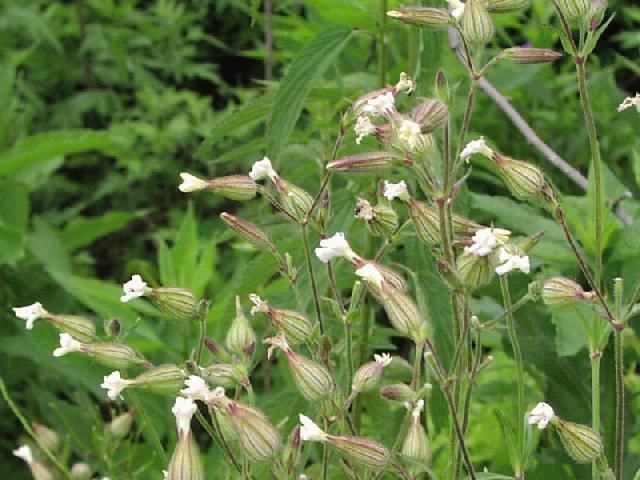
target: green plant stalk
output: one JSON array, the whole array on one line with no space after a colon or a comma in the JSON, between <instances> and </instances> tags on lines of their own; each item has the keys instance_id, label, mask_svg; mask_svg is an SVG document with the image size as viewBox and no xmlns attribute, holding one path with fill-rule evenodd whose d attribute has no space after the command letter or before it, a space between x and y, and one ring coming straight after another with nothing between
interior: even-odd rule
<instances>
[{"instance_id":1,"label":"green plant stalk","mask_svg":"<svg viewBox=\"0 0 640 480\"><path fill-rule=\"evenodd\" d=\"M592 428L598 433L600 433L600 418L601 414L600 401L600 370L602 353L598 350L591 352L591 395L592 417ZM592 480L600 480L600 470L597 463L597 459L592 462Z\"/></svg>"},{"instance_id":2,"label":"green plant stalk","mask_svg":"<svg viewBox=\"0 0 640 480\"><path fill-rule=\"evenodd\" d=\"M413 371L412 377L411 388L415 391L417 391L420 383L421 369L422 359L424 347L423 343L417 344L416 342L415 349L415 353Z\"/></svg>"},{"instance_id":3,"label":"green plant stalk","mask_svg":"<svg viewBox=\"0 0 640 480\"><path fill-rule=\"evenodd\" d=\"M152 442L154 446L158 452L165 463L168 463L168 458L162 446L159 434L157 432L146 410L139 399L136 393L131 390L128 390L128 395L134 405L134 408L142 415L145 426L148 427L151 433Z\"/></svg>"},{"instance_id":4,"label":"green plant stalk","mask_svg":"<svg viewBox=\"0 0 640 480\"><path fill-rule=\"evenodd\" d=\"M307 226L305 225L301 225L302 236L308 273L309 274L316 315L317 322L318 322L321 335L324 335L324 328L319 297L316 280L313 269L312 258L308 237Z\"/></svg>"},{"instance_id":5,"label":"green plant stalk","mask_svg":"<svg viewBox=\"0 0 640 480\"><path fill-rule=\"evenodd\" d=\"M34 441L47 457L62 473L66 478L72 480L73 478L68 470L35 433L30 425L18 407L10 396L3 378L0 376L0 392L5 401L13 413L17 418L26 432Z\"/></svg>"},{"instance_id":6,"label":"green plant stalk","mask_svg":"<svg viewBox=\"0 0 640 480\"><path fill-rule=\"evenodd\" d=\"M380 20L379 43L379 59L378 63L379 71L379 88L385 88L387 81L387 56L386 33L387 20L388 0L380 0Z\"/></svg>"},{"instance_id":7,"label":"green plant stalk","mask_svg":"<svg viewBox=\"0 0 640 480\"><path fill-rule=\"evenodd\" d=\"M196 350L195 357L195 361L197 366L201 365L202 356L204 343L206 335L207 328L206 321L207 321L206 317L206 313L200 314L199 323L199 338Z\"/></svg>"},{"instance_id":8,"label":"green plant stalk","mask_svg":"<svg viewBox=\"0 0 640 480\"><path fill-rule=\"evenodd\" d=\"M616 418L615 441L615 472L616 480L622 480L623 476L624 420L624 389L623 338L624 330L614 330L615 359L616 387Z\"/></svg>"},{"instance_id":9,"label":"green plant stalk","mask_svg":"<svg viewBox=\"0 0 640 480\"><path fill-rule=\"evenodd\" d=\"M525 435L524 428L525 406L525 386L523 360L515 326L515 321L512 313L507 313L507 319L508 331L516 365L517 392L518 398L517 410L518 444L521 453L523 448ZM512 306L508 280L506 276L500 276L500 282L504 305L506 311L510 311ZM523 459L518 457L516 464L516 470L515 474L516 478L524 478L524 470L525 466L521 464Z\"/></svg>"},{"instance_id":10,"label":"green plant stalk","mask_svg":"<svg viewBox=\"0 0 640 480\"><path fill-rule=\"evenodd\" d=\"M501 314L486 322L481 325L481 330L483 331L490 330L497 323L509 315L511 315L516 312L520 308L530 301L533 300L533 296L529 293L527 293L516 302L512 304L508 310L504 310Z\"/></svg>"},{"instance_id":11,"label":"green plant stalk","mask_svg":"<svg viewBox=\"0 0 640 480\"><path fill-rule=\"evenodd\" d=\"M478 80L472 78L464 114L459 136L458 145L455 158L455 169L460 161L460 156L465 145L466 136L468 132L475 102L478 86Z\"/></svg>"},{"instance_id":12,"label":"green plant stalk","mask_svg":"<svg viewBox=\"0 0 640 480\"><path fill-rule=\"evenodd\" d=\"M348 323L346 317L343 321L345 333L346 345L346 353L348 372L347 392L351 395L351 389L354 373L353 355L352 350L353 346L353 342L352 325Z\"/></svg>"}]
</instances>

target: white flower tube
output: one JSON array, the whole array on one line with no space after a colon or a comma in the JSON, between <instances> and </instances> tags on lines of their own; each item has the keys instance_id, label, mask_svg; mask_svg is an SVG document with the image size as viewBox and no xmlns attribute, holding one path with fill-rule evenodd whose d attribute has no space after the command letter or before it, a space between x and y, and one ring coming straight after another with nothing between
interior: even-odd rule
<instances>
[{"instance_id":1,"label":"white flower tube","mask_svg":"<svg viewBox=\"0 0 640 480\"><path fill-rule=\"evenodd\" d=\"M172 408L172 412L176 418L177 428L180 435L187 435L190 431L190 425L192 417L197 409L196 405L192 399L178 396L176 398L174 406Z\"/></svg>"},{"instance_id":2,"label":"white flower tube","mask_svg":"<svg viewBox=\"0 0 640 480\"><path fill-rule=\"evenodd\" d=\"M494 269L497 274L501 276L514 270L519 270L526 274L530 273L530 260L528 256L513 255L505 248L501 248L499 254L499 260L503 263Z\"/></svg>"},{"instance_id":3,"label":"white flower tube","mask_svg":"<svg viewBox=\"0 0 640 480\"><path fill-rule=\"evenodd\" d=\"M406 201L410 198L406 184L404 180L394 184L385 180L384 184L383 195L390 201L396 198L400 198L401 200Z\"/></svg>"},{"instance_id":4,"label":"white flower tube","mask_svg":"<svg viewBox=\"0 0 640 480\"><path fill-rule=\"evenodd\" d=\"M357 256L350 246L345 237L344 233L338 232L331 237L320 241L320 247L315 249L315 254L323 263L327 263L336 257L342 257L351 260L357 258Z\"/></svg>"},{"instance_id":5,"label":"white flower tube","mask_svg":"<svg viewBox=\"0 0 640 480\"><path fill-rule=\"evenodd\" d=\"M184 193L188 193L205 189L208 186L208 182L186 172L182 172L180 175L182 182L178 187L180 191Z\"/></svg>"},{"instance_id":6,"label":"white flower tube","mask_svg":"<svg viewBox=\"0 0 640 480\"><path fill-rule=\"evenodd\" d=\"M254 163L250 172L249 176L252 180L257 181L262 179L266 177L275 182L275 179L278 175L276 171L274 170L271 162L269 158L265 156L263 159Z\"/></svg>"},{"instance_id":7,"label":"white flower tube","mask_svg":"<svg viewBox=\"0 0 640 480\"><path fill-rule=\"evenodd\" d=\"M73 338L70 334L66 333L62 333L59 335L60 347L54 350L53 355L55 357L59 357L71 352L78 352L82 351L83 344Z\"/></svg>"},{"instance_id":8,"label":"white flower tube","mask_svg":"<svg viewBox=\"0 0 640 480\"><path fill-rule=\"evenodd\" d=\"M300 433L300 437L302 441L315 441L322 442L327 439L327 434L319 427L308 417L302 414L299 414L299 418L301 425Z\"/></svg>"},{"instance_id":9,"label":"white flower tube","mask_svg":"<svg viewBox=\"0 0 640 480\"><path fill-rule=\"evenodd\" d=\"M48 312L45 310L40 302L36 302L30 305L22 307L15 307L12 309L16 317L26 321L26 329L31 330L33 327L35 320L39 319L46 315Z\"/></svg>"},{"instance_id":10,"label":"white flower tube","mask_svg":"<svg viewBox=\"0 0 640 480\"><path fill-rule=\"evenodd\" d=\"M480 139L469 142L465 147L461 153L461 159L467 162L472 155L476 154L480 154L490 159L493 157L493 150L489 148L483 137L478 138Z\"/></svg>"},{"instance_id":11,"label":"white flower tube","mask_svg":"<svg viewBox=\"0 0 640 480\"><path fill-rule=\"evenodd\" d=\"M149 290L147 283L143 281L141 276L137 274L134 274L131 279L123 284L123 290L124 294L120 298L121 301L125 303L137 298L144 296Z\"/></svg>"},{"instance_id":12,"label":"white flower tube","mask_svg":"<svg viewBox=\"0 0 640 480\"><path fill-rule=\"evenodd\" d=\"M540 401L528 415L528 419L527 420L529 425L537 425L540 430L545 429L555 416L555 413L552 407L546 403Z\"/></svg>"},{"instance_id":13,"label":"white flower tube","mask_svg":"<svg viewBox=\"0 0 640 480\"><path fill-rule=\"evenodd\" d=\"M107 394L110 399L115 401L119 397L121 396L121 392L132 382L122 378L119 371L115 371L108 375L103 377L103 383L99 386L107 390Z\"/></svg>"}]
</instances>

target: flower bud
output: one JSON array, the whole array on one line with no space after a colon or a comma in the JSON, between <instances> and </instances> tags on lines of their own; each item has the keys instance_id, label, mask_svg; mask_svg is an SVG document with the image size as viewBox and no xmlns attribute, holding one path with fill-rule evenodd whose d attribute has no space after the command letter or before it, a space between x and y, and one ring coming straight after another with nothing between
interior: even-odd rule
<instances>
[{"instance_id":1,"label":"flower bud","mask_svg":"<svg viewBox=\"0 0 640 480\"><path fill-rule=\"evenodd\" d=\"M111 421L107 426L106 430L108 434L114 437L119 438L123 438L127 436L130 432L133 425L134 417L133 411L128 411L115 417Z\"/></svg>"},{"instance_id":2,"label":"flower bud","mask_svg":"<svg viewBox=\"0 0 640 480\"><path fill-rule=\"evenodd\" d=\"M423 316L412 299L403 292L396 290L385 290L383 286L382 304L389 319L394 328L404 335L409 337L418 343L424 341L428 335L428 327Z\"/></svg>"},{"instance_id":3,"label":"flower bud","mask_svg":"<svg viewBox=\"0 0 640 480\"><path fill-rule=\"evenodd\" d=\"M227 333L225 342L228 349L240 356L246 355L251 356L255 348L256 339L256 335L243 311L239 296L236 296L236 316L232 322L230 327Z\"/></svg>"},{"instance_id":4,"label":"flower bud","mask_svg":"<svg viewBox=\"0 0 640 480\"><path fill-rule=\"evenodd\" d=\"M259 247L268 247L269 249L273 249L273 245L267 234L255 225L240 218L223 211L220 215L221 219L233 230L245 240Z\"/></svg>"},{"instance_id":5,"label":"flower bud","mask_svg":"<svg viewBox=\"0 0 640 480\"><path fill-rule=\"evenodd\" d=\"M53 452L57 451L60 444L60 440L59 436L56 432L49 428L44 425L37 423L33 423L33 429L37 438L47 449Z\"/></svg>"},{"instance_id":6,"label":"flower bud","mask_svg":"<svg viewBox=\"0 0 640 480\"><path fill-rule=\"evenodd\" d=\"M381 396L389 400L403 403L406 402L412 402L415 397L415 391L409 386L403 383L399 383L385 386L381 388L380 393Z\"/></svg>"},{"instance_id":7,"label":"flower bud","mask_svg":"<svg viewBox=\"0 0 640 480\"><path fill-rule=\"evenodd\" d=\"M579 23L585 21L587 16L590 12L591 6L591 0L558 0L557 4L568 21L574 23Z\"/></svg>"},{"instance_id":8,"label":"flower bud","mask_svg":"<svg viewBox=\"0 0 640 480\"><path fill-rule=\"evenodd\" d=\"M113 318L106 321L104 328L108 336L115 339L119 338L122 331L122 323L120 319L116 318Z\"/></svg>"},{"instance_id":9,"label":"flower bud","mask_svg":"<svg viewBox=\"0 0 640 480\"><path fill-rule=\"evenodd\" d=\"M201 458L197 444L196 444L190 431L186 435L180 435L167 469L166 480L204 480L205 476Z\"/></svg>"},{"instance_id":10,"label":"flower bud","mask_svg":"<svg viewBox=\"0 0 640 480\"><path fill-rule=\"evenodd\" d=\"M572 280L565 277L555 277L544 282L541 295L545 304L551 307L561 307L570 305L585 300L592 300L595 296L595 292L586 292L579 284Z\"/></svg>"},{"instance_id":11,"label":"flower bud","mask_svg":"<svg viewBox=\"0 0 640 480\"><path fill-rule=\"evenodd\" d=\"M327 170L332 171L354 173L364 173L384 171L390 168L394 162L394 157L390 154L386 152L372 152L348 156L331 162L327 166Z\"/></svg>"},{"instance_id":12,"label":"flower bud","mask_svg":"<svg viewBox=\"0 0 640 480\"><path fill-rule=\"evenodd\" d=\"M474 44L487 44L492 38L495 32L494 24L484 3L480 0L467 0L461 20L461 29L468 41Z\"/></svg>"},{"instance_id":13,"label":"flower bud","mask_svg":"<svg viewBox=\"0 0 640 480\"><path fill-rule=\"evenodd\" d=\"M76 463L72 465L70 472L71 476L74 480L90 480L92 476L92 469L88 464L84 463Z\"/></svg>"},{"instance_id":14,"label":"flower bud","mask_svg":"<svg viewBox=\"0 0 640 480\"><path fill-rule=\"evenodd\" d=\"M151 364L145 359L140 357L136 352L126 345L110 343L95 343L93 344L82 344L82 351L87 353L91 357L99 363L112 368L120 369L128 368L137 365L149 366Z\"/></svg>"},{"instance_id":15,"label":"flower bud","mask_svg":"<svg viewBox=\"0 0 640 480\"><path fill-rule=\"evenodd\" d=\"M180 391L184 383L185 375L183 371L175 365L171 364L165 364L149 369L130 381L130 386L134 386L155 393L173 395Z\"/></svg>"},{"instance_id":16,"label":"flower bud","mask_svg":"<svg viewBox=\"0 0 640 480\"><path fill-rule=\"evenodd\" d=\"M426 432L420 421L420 413L424 406L424 400L420 399L417 403L412 414L412 421L404 441L401 452L405 456L413 460L423 462L427 462L430 456L430 449L429 440Z\"/></svg>"},{"instance_id":17,"label":"flower bud","mask_svg":"<svg viewBox=\"0 0 640 480\"><path fill-rule=\"evenodd\" d=\"M295 345L302 343L307 340L311 332L311 323L306 317L294 311L271 308L255 294L249 296L255 306L251 310L251 314L254 315L259 312L266 314L275 328L284 334L288 342Z\"/></svg>"},{"instance_id":18,"label":"flower bud","mask_svg":"<svg viewBox=\"0 0 640 480\"><path fill-rule=\"evenodd\" d=\"M492 259L490 255L484 256L478 256L473 254L465 253L458 257L456 267L458 275L464 286L474 289L486 284L490 281L494 272L494 268Z\"/></svg>"},{"instance_id":19,"label":"flower bud","mask_svg":"<svg viewBox=\"0 0 640 480\"><path fill-rule=\"evenodd\" d=\"M199 302L193 293L187 289L174 287L161 287L151 289L146 295L150 298L157 307L165 313L178 319L196 319L201 314Z\"/></svg>"},{"instance_id":20,"label":"flower bud","mask_svg":"<svg viewBox=\"0 0 640 480\"><path fill-rule=\"evenodd\" d=\"M284 180L280 177L276 177L276 187L278 191L281 205L285 211L299 222L301 222L305 220L312 207L314 200L305 190L291 183Z\"/></svg>"},{"instance_id":21,"label":"flower bud","mask_svg":"<svg viewBox=\"0 0 640 480\"><path fill-rule=\"evenodd\" d=\"M415 7L413 8L398 8L387 12L388 16L408 24L424 28L441 29L446 29L450 22L450 16L448 10L437 8L433 8Z\"/></svg>"},{"instance_id":22,"label":"flower bud","mask_svg":"<svg viewBox=\"0 0 640 480\"><path fill-rule=\"evenodd\" d=\"M218 361L223 363L231 361L232 357L226 350L213 339L209 337L205 337L204 345Z\"/></svg>"},{"instance_id":23,"label":"flower bud","mask_svg":"<svg viewBox=\"0 0 640 480\"><path fill-rule=\"evenodd\" d=\"M200 374L203 378L211 382L216 385L226 388L232 388L236 386L247 382L246 372L243 372L239 365L225 364L213 364L211 366L201 369Z\"/></svg>"},{"instance_id":24,"label":"flower bud","mask_svg":"<svg viewBox=\"0 0 640 480\"><path fill-rule=\"evenodd\" d=\"M523 9L529 6L530 0L488 0L486 5L489 12L509 12Z\"/></svg>"},{"instance_id":25,"label":"flower bud","mask_svg":"<svg viewBox=\"0 0 640 480\"><path fill-rule=\"evenodd\" d=\"M44 317L42 317L50 321L53 325L61 331L68 333L75 339L82 342L91 342L95 337L95 325L89 320L81 316L69 315L58 315L50 314Z\"/></svg>"},{"instance_id":26,"label":"flower bud","mask_svg":"<svg viewBox=\"0 0 640 480\"><path fill-rule=\"evenodd\" d=\"M436 99L426 99L423 103L414 109L411 114L414 121L420 125L422 133L430 133L436 130L440 126L445 123L448 117L448 109L445 103Z\"/></svg>"},{"instance_id":27,"label":"flower bud","mask_svg":"<svg viewBox=\"0 0 640 480\"><path fill-rule=\"evenodd\" d=\"M255 408L236 402L227 399L225 409L228 413L235 430L239 444L246 455L253 461L258 462L267 460L273 457L281 448L282 444L280 434L263 413Z\"/></svg>"},{"instance_id":28,"label":"flower bud","mask_svg":"<svg viewBox=\"0 0 640 480\"><path fill-rule=\"evenodd\" d=\"M390 364L393 358L387 353L383 353L382 355L374 355L374 361L366 363L359 368L354 375L352 383L352 392L366 392L374 389L382 378L384 368Z\"/></svg>"},{"instance_id":29,"label":"flower bud","mask_svg":"<svg viewBox=\"0 0 640 480\"><path fill-rule=\"evenodd\" d=\"M548 49L514 47L503 50L501 54L502 57L516 64L534 64L552 62L562 57L562 54Z\"/></svg>"},{"instance_id":30,"label":"flower bud","mask_svg":"<svg viewBox=\"0 0 640 480\"><path fill-rule=\"evenodd\" d=\"M243 175L233 175L229 176L219 177L208 181L208 185L207 188L216 194L218 194L232 200L245 201L254 198L257 192L257 184L250 177Z\"/></svg>"},{"instance_id":31,"label":"flower bud","mask_svg":"<svg viewBox=\"0 0 640 480\"><path fill-rule=\"evenodd\" d=\"M419 238L426 244L430 246L438 245L441 243L440 220L440 214L436 209L424 203L411 198L407 203L409 213ZM470 236L483 226L458 215L453 215L452 222L455 237L463 237Z\"/></svg>"},{"instance_id":32,"label":"flower bud","mask_svg":"<svg viewBox=\"0 0 640 480\"><path fill-rule=\"evenodd\" d=\"M358 218L363 218L366 222L367 228L373 235L387 238L394 234L398 227L398 217L394 210L390 207L383 204L379 204L373 207L365 200L360 199L357 204L355 215Z\"/></svg>"},{"instance_id":33,"label":"flower bud","mask_svg":"<svg viewBox=\"0 0 640 480\"><path fill-rule=\"evenodd\" d=\"M391 453L385 446L378 442L360 437L352 436L338 436L328 435L326 441L330 445L338 451L343 456L357 464L374 471L385 469L391 462Z\"/></svg>"},{"instance_id":34,"label":"flower bud","mask_svg":"<svg viewBox=\"0 0 640 480\"><path fill-rule=\"evenodd\" d=\"M594 430L588 426L566 421L556 416L551 422L554 426L568 454L578 463L589 463L597 458L602 452L604 447L600 435Z\"/></svg>"},{"instance_id":35,"label":"flower bud","mask_svg":"<svg viewBox=\"0 0 640 480\"><path fill-rule=\"evenodd\" d=\"M517 198L521 200L527 200L538 195L541 191L545 183L544 176L540 169L534 165L507 157L506 158L494 152L493 159L499 170L502 177L511 193Z\"/></svg>"}]
</instances>

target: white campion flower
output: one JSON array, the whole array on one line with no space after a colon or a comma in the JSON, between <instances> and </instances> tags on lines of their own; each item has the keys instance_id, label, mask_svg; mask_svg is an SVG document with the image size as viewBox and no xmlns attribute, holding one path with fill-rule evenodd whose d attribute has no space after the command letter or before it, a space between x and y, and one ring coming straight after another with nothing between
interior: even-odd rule
<instances>
[{"instance_id":1,"label":"white campion flower","mask_svg":"<svg viewBox=\"0 0 640 480\"><path fill-rule=\"evenodd\" d=\"M208 186L208 182L186 172L183 172L179 174L183 182L178 187L181 192L186 193L202 190Z\"/></svg>"},{"instance_id":2,"label":"white campion flower","mask_svg":"<svg viewBox=\"0 0 640 480\"><path fill-rule=\"evenodd\" d=\"M419 124L411 120L403 119L397 131L398 138L404 142L413 150L419 147L422 143L422 137L421 128Z\"/></svg>"},{"instance_id":3,"label":"white campion flower","mask_svg":"<svg viewBox=\"0 0 640 480\"><path fill-rule=\"evenodd\" d=\"M336 257L342 257L352 261L357 256L348 243L343 232L338 232L331 237L320 241L320 247L315 249L315 254L323 263L327 263Z\"/></svg>"},{"instance_id":4,"label":"white campion flower","mask_svg":"<svg viewBox=\"0 0 640 480\"><path fill-rule=\"evenodd\" d=\"M143 281L141 276L137 274L134 274L131 279L123 284L123 290L124 294L120 298L121 301L125 303L137 298L141 297L145 295L149 289L147 283Z\"/></svg>"},{"instance_id":5,"label":"white campion flower","mask_svg":"<svg viewBox=\"0 0 640 480\"><path fill-rule=\"evenodd\" d=\"M355 212L355 217L361 219L368 221L372 220L374 216L373 208L370 203L365 199L358 199Z\"/></svg>"},{"instance_id":6,"label":"white campion flower","mask_svg":"<svg viewBox=\"0 0 640 480\"><path fill-rule=\"evenodd\" d=\"M621 103L617 109L618 112L621 112L635 106L639 113L640 111L640 93L635 93L637 94L633 97L628 97Z\"/></svg>"},{"instance_id":7,"label":"white campion flower","mask_svg":"<svg viewBox=\"0 0 640 480\"><path fill-rule=\"evenodd\" d=\"M399 77L399 82L395 85L395 89L397 93L405 91L408 94L412 93L415 90L416 86L415 82L404 72L402 72Z\"/></svg>"},{"instance_id":8,"label":"white campion flower","mask_svg":"<svg viewBox=\"0 0 640 480\"><path fill-rule=\"evenodd\" d=\"M489 255L495 247L504 243L510 234L510 231L502 229L486 228L477 231L472 238L473 244L469 247L465 247L464 253L482 257Z\"/></svg>"},{"instance_id":9,"label":"white campion flower","mask_svg":"<svg viewBox=\"0 0 640 480\"><path fill-rule=\"evenodd\" d=\"M480 154L490 159L493 157L493 151L486 143L482 135L479 139L471 141L467 144L461 153L461 159L468 162L470 157L475 154Z\"/></svg>"},{"instance_id":10,"label":"white campion flower","mask_svg":"<svg viewBox=\"0 0 640 480\"><path fill-rule=\"evenodd\" d=\"M130 380L122 379L119 371L115 371L107 376L103 376L103 383L99 386L107 390L107 394L110 399L114 401L119 397L121 393L131 382Z\"/></svg>"},{"instance_id":11,"label":"white campion flower","mask_svg":"<svg viewBox=\"0 0 640 480\"><path fill-rule=\"evenodd\" d=\"M82 351L83 344L73 338L70 334L66 333L61 333L59 336L60 347L55 349L53 353L53 357L59 357L71 352L78 352Z\"/></svg>"},{"instance_id":12,"label":"white campion flower","mask_svg":"<svg viewBox=\"0 0 640 480\"><path fill-rule=\"evenodd\" d=\"M177 396L174 405L171 410L176 418L177 428L180 435L185 435L189 433L191 420L197 408L196 405L192 399Z\"/></svg>"},{"instance_id":13,"label":"white campion flower","mask_svg":"<svg viewBox=\"0 0 640 480\"><path fill-rule=\"evenodd\" d=\"M363 113L375 116L388 116L395 112L395 98L392 92L389 91L368 100L363 110Z\"/></svg>"},{"instance_id":14,"label":"white campion flower","mask_svg":"<svg viewBox=\"0 0 640 480\"><path fill-rule=\"evenodd\" d=\"M209 388L204 379L199 376L194 375L190 375L185 381L186 388L183 389L179 392L186 397L193 400L204 400L208 398L210 392Z\"/></svg>"},{"instance_id":15,"label":"white campion flower","mask_svg":"<svg viewBox=\"0 0 640 480\"><path fill-rule=\"evenodd\" d=\"M546 403L540 401L531 411L528 415L528 419L527 420L529 425L537 425L540 430L546 428L549 423L555 415L555 413L552 407Z\"/></svg>"},{"instance_id":16,"label":"white campion flower","mask_svg":"<svg viewBox=\"0 0 640 480\"><path fill-rule=\"evenodd\" d=\"M400 198L401 200L406 201L410 198L406 184L404 180L403 180L395 184L387 181L384 182L383 195L390 201L396 198Z\"/></svg>"},{"instance_id":17,"label":"white campion flower","mask_svg":"<svg viewBox=\"0 0 640 480\"><path fill-rule=\"evenodd\" d=\"M354 129L356 136L356 144L361 144L362 140L367 136L375 133L376 129L375 125L371 121L368 116L361 115L357 119Z\"/></svg>"},{"instance_id":18,"label":"white campion flower","mask_svg":"<svg viewBox=\"0 0 640 480\"><path fill-rule=\"evenodd\" d=\"M13 455L24 460L27 465L31 465L34 461L32 452L31 448L27 445L23 445L18 448L12 451Z\"/></svg>"},{"instance_id":19,"label":"white campion flower","mask_svg":"<svg viewBox=\"0 0 640 480\"><path fill-rule=\"evenodd\" d=\"M447 0L449 5L451 14L455 19L459 21L463 15L465 8L465 4L460 0Z\"/></svg>"},{"instance_id":20,"label":"white campion flower","mask_svg":"<svg viewBox=\"0 0 640 480\"><path fill-rule=\"evenodd\" d=\"M381 354L374 354L374 361L379 364L383 367L386 367L392 362L393 358L389 353L383 353Z\"/></svg>"},{"instance_id":21,"label":"white campion flower","mask_svg":"<svg viewBox=\"0 0 640 480\"><path fill-rule=\"evenodd\" d=\"M501 248L499 252L499 259L502 264L495 268L496 273L501 276L513 270L517 269L526 274L530 273L530 260L528 256L513 255L505 248Z\"/></svg>"},{"instance_id":22,"label":"white campion flower","mask_svg":"<svg viewBox=\"0 0 640 480\"><path fill-rule=\"evenodd\" d=\"M356 270L355 274L367 282L372 284L376 286L377 288L381 288L384 278L380 271L374 264L370 263L366 263L364 266Z\"/></svg>"},{"instance_id":23,"label":"white campion flower","mask_svg":"<svg viewBox=\"0 0 640 480\"><path fill-rule=\"evenodd\" d=\"M250 311L251 315L253 316L257 313L266 313L270 310L267 302L262 300L257 294L253 293L248 296L250 300L254 305Z\"/></svg>"},{"instance_id":24,"label":"white campion flower","mask_svg":"<svg viewBox=\"0 0 640 480\"><path fill-rule=\"evenodd\" d=\"M254 163L250 172L249 176L252 180L257 181L267 177L271 180L274 181L278 174L273 168L272 164L269 158L265 156L263 159Z\"/></svg>"},{"instance_id":25,"label":"white campion flower","mask_svg":"<svg viewBox=\"0 0 640 480\"><path fill-rule=\"evenodd\" d=\"M36 302L30 305L22 307L15 307L12 309L16 317L26 321L26 329L31 330L33 327L35 320L39 319L48 313L43 307L40 302Z\"/></svg>"},{"instance_id":26,"label":"white campion flower","mask_svg":"<svg viewBox=\"0 0 640 480\"><path fill-rule=\"evenodd\" d=\"M416 404L412 412L412 415L414 419L418 418L419 420L420 415L424 408L424 400L420 398Z\"/></svg>"},{"instance_id":27,"label":"white campion flower","mask_svg":"<svg viewBox=\"0 0 640 480\"><path fill-rule=\"evenodd\" d=\"M317 441L322 442L326 440L327 434L319 427L308 417L302 414L299 414L299 418L301 425L300 433L300 437L302 441Z\"/></svg>"}]
</instances>

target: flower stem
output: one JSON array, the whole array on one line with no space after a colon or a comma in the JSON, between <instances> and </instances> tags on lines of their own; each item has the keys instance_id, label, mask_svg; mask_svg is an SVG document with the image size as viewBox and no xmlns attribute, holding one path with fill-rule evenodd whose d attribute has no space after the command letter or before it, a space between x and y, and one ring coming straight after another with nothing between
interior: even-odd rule
<instances>
[{"instance_id":1,"label":"flower stem","mask_svg":"<svg viewBox=\"0 0 640 480\"><path fill-rule=\"evenodd\" d=\"M198 368L201 364L204 343L206 336L207 325L206 324L206 311L200 315L199 320L199 339L196 350L195 357L195 361Z\"/></svg>"},{"instance_id":2,"label":"flower stem","mask_svg":"<svg viewBox=\"0 0 640 480\"><path fill-rule=\"evenodd\" d=\"M615 441L615 469L616 480L622 480L623 476L623 445L624 433L624 387L623 344L623 330L614 330L615 354L616 390L616 418Z\"/></svg>"},{"instance_id":3,"label":"flower stem","mask_svg":"<svg viewBox=\"0 0 640 480\"><path fill-rule=\"evenodd\" d=\"M591 351L591 392L592 414L592 427L599 435L600 431L600 369L602 353L599 350ZM600 468L598 467L597 460L592 461L592 480L600 480Z\"/></svg>"},{"instance_id":4,"label":"flower stem","mask_svg":"<svg viewBox=\"0 0 640 480\"><path fill-rule=\"evenodd\" d=\"M324 335L324 326L322 318L319 296L315 277L313 269L312 258L308 238L307 225L301 225L302 235L308 272L312 289L312 293L314 301L316 316L318 322L321 335Z\"/></svg>"},{"instance_id":5,"label":"flower stem","mask_svg":"<svg viewBox=\"0 0 640 480\"><path fill-rule=\"evenodd\" d=\"M379 58L378 62L379 72L379 88L385 88L387 81L387 56L386 33L388 0L380 0L380 19L379 42Z\"/></svg>"}]
</instances>

